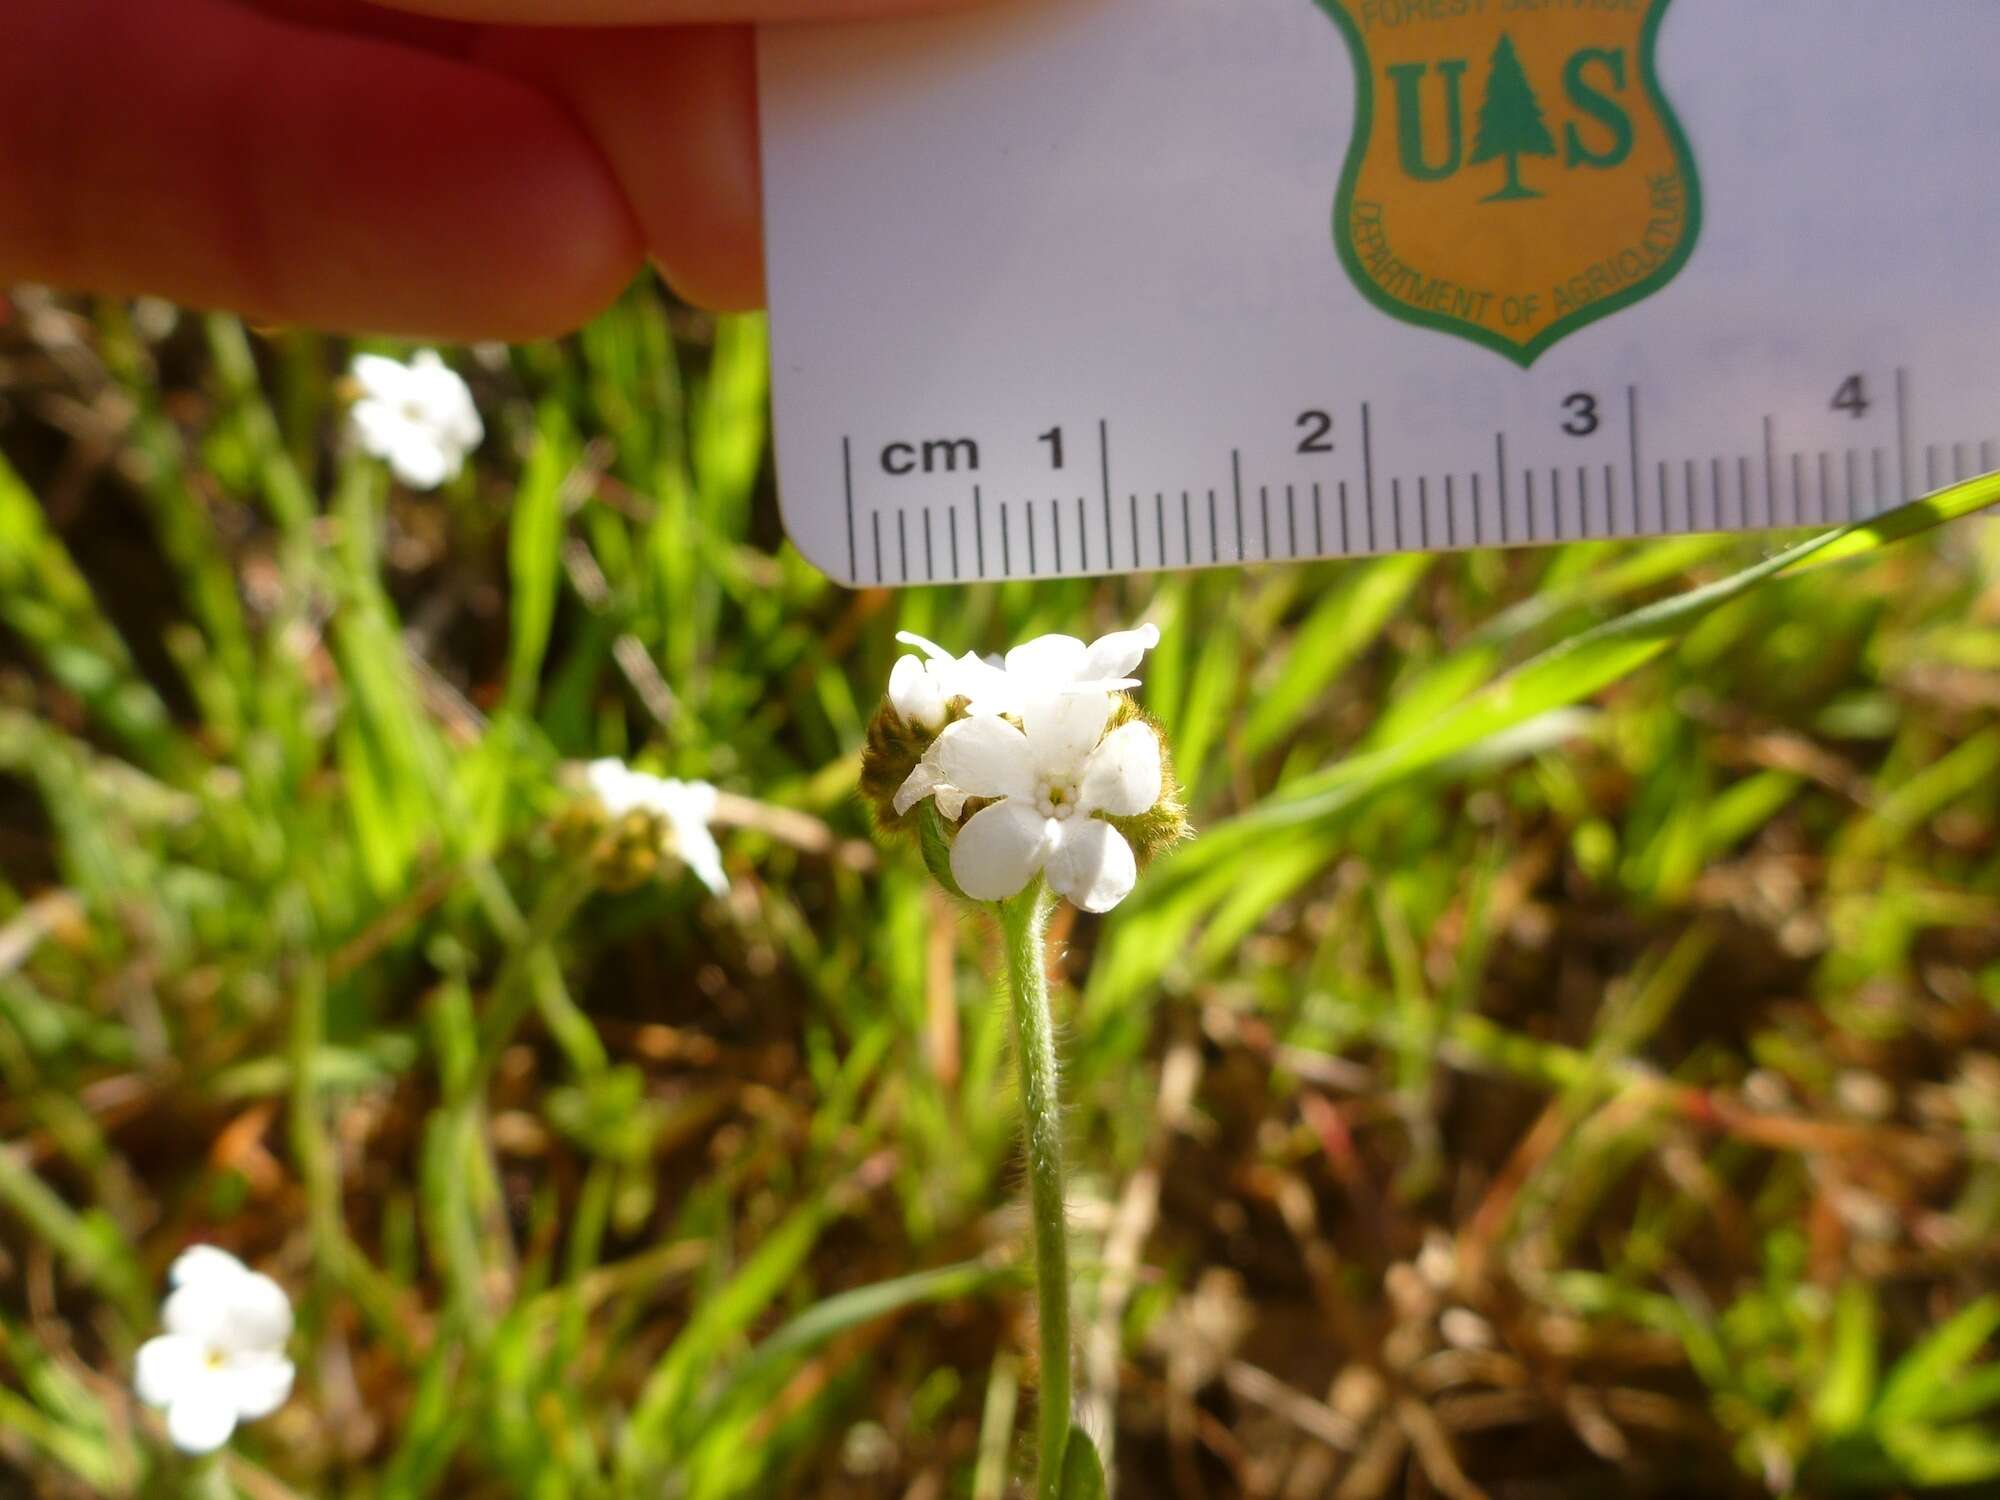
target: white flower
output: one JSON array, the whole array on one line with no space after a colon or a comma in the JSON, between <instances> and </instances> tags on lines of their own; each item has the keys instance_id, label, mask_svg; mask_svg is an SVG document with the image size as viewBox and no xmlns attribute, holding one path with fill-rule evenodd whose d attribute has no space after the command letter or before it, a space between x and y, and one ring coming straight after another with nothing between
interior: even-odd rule
<instances>
[{"instance_id":1,"label":"white flower","mask_svg":"<svg viewBox=\"0 0 2000 1500\"><path fill-rule=\"evenodd\" d=\"M618 821L633 812L642 812L664 823L670 849L716 896L726 894L728 886L718 847L709 828L717 806L717 790L707 782L665 779L633 769L614 757L592 761L586 769L586 782L610 818Z\"/></svg>"},{"instance_id":2,"label":"white flower","mask_svg":"<svg viewBox=\"0 0 2000 1500\"><path fill-rule=\"evenodd\" d=\"M467 384L431 350L421 350L407 365L381 355L356 355L349 371L362 390L350 413L350 424L362 449L386 461L397 478L414 489L433 489L459 473L466 455L480 443L485 432Z\"/></svg>"},{"instance_id":3,"label":"white flower","mask_svg":"<svg viewBox=\"0 0 2000 1500\"><path fill-rule=\"evenodd\" d=\"M135 1389L142 1402L165 1411L168 1436L177 1447L193 1455L211 1452L226 1444L238 1423L270 1415L289 1399L295 1368L283 1351L293 1329L293 1313L284 1291L268 1277L251 1270L234 1256L211 1246L196 1246L183 1253L169 1270L170 1293L163 1306L162 1321L167 1331L141 1345L136 1358Z\"/></svg>"},{"instance_id":4,"label":"white flower","mask_svg":"<svg viewBox=\"0 0 2000 1500\"><path fill-rule=\"evenodd\" d=\"M948 703L955 698L966 698L969 715L1021 715L1028 701L1060 694L1119 692L1140 685L1131 675L1145 651L1157 645L1160 631L1149 623L1136 629L1108 634L1089 644L1073 637L1055 634L1041 636L1012 649L1003 660L984 661L972 652L954 659L943 648L911 632L898 632L897 640L920 647L927 659L903 656L892 671L889 694L892 706L907 720L935 733L944 722ZM943 775L929 750L904 780L892 803L899 817L928 795L936 798L940 812L955 822L968 794Z\"/></svg>"},{"instance_id":5,"label":"white flower","mask_svg":"<svg viewBox=\"0 0 2000 1500\"><path fill-rule=\"evenodd\" d=\"M976 900L1003 900L1016 894L1041 872L1054 890L1088 912L1109 911L1130 892L1136 878L1136 857L1123 835L1096 815L1135 816L1151 811L1163 792L1162 757L1158 736L1148 724L1134 719L1105 734L1116 700L1107 692L1060 692L1029 699L1022 707L1020 727L997 715L974 715L946 726L931 749L937 775L957 796L997 799L959 828L949 853L952 873L963 893Z\"/></svg>"},{"instance_id":6,"label":"white flower","mask_svg":"<svg viewBox=\"0 0 2000 1500\"><path fill-rule=\"evenodd\" d=\"M1068 635L1044 635L1012 649L1002 661L985 661L972 652L955 658L938 645L911 632L898 632L897 640L920 648L928 660L900 657L890 679L890 701L905 718L934 730L943 722L945 705L954 697L968 698L968 713L1018 715L1028 699L1066 692L1115 692L1138 686L1138 679L1131 677L1145 651L1158 644L1158 628L1149 624L1136 629L1108 634L1089 644Z\"/></svg>"}]
</instances>

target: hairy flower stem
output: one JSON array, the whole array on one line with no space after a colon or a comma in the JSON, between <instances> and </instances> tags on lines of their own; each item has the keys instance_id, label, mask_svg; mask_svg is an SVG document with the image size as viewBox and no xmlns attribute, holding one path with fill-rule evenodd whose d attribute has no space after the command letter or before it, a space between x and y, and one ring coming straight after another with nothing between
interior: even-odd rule
<instances>
[{"instance_id":1,"label":"hairy flower stem","mask_svg":"<svg viewBox=\"0 0 2000 1500\"><path fill-rule=\"evenodd\" d=\"M1053 1500L1057 1493L1071 1420L1071 1355L1067 1233L1057 1061L1045 966L1044 933L1053 898L1039 878L1024 891L1000 905L1014 1018L1028 1174L1039 1322L1040 1366L1036 1500Z\"/></svg>"}]
</instances>

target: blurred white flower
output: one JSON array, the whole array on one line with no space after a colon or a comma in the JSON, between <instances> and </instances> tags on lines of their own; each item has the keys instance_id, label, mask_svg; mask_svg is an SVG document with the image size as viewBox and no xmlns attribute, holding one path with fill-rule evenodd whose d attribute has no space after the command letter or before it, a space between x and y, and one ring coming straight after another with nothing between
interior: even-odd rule
<instances>
[{"instance_id":1,"label":"blurred white flower","mask_svg":"<svg viewBox=\"0 0 2000 1500\"><path fill-rule=\"evenodd\" d=\"M226 1444L239 1423L267 1416L285 1403L292 1389L295 1368L284 1352L293 1328L293 1313L284 1291L267 1276L252 1271L234 1256L211 1246L196 1246L183 1253L168 1271L171 1290L161 1310L165 1333L146 1342L137 1352L134 1385L140 1400L165 1412L168 1435L175 1446L191 1454L210 1453Z\"/></svg>"},{"instance_id":2,"label":"blurred white flower","mask_svg":"<svg viewBox=\"0 0 2000 1500\"><path fill-rule=\"evenodd\" d=\"M996 798L958 829L949 854L952 874L963 893L975 900L1002 900L1017 894L1040 872L1053 889L1087 912L1107 911L1129 894L1137 875L1135 853L1119 831L1095 815L1136 816L1149 812L1162 797L1162 749L1156 732L1142 720L1131 720L1105 733L1116 699L1106 692L1056 692L1026 701L1019 726L996 715L974 715L946 726L927 756L938 780L962 804L964 797Z\"/></svg>"},{"instance_id":3,"label":"blurred white flower","mask_svg":"<svg viewBox=\"0 0 2000 1500\"><path fill-rule=\"evenodd\" d=\"M364 451L387 462L397 479L415 489L432 489L457 475L467 454L479 444L485 432L467 384L431 350L420 350L407 365L380 355L360 354L353 359L349 371L362 392L350 412L350 426Z\"/></svg>"},{"instance_id":4,"label":"blurred white flower","mask_svg":"<svg viewBox=\"0 0 2000 1500\"><path fill-rule=\"evenodd\" d=\"M717 790L705 781L683 782L635 770L614 757L592 761L586 768L586 783L612 821L619 820L634 812L643 812L664 824L668 848L714 895L726 894L728 887L719 849L709 828L717 805Z\"/></svg>"}]
</instances>

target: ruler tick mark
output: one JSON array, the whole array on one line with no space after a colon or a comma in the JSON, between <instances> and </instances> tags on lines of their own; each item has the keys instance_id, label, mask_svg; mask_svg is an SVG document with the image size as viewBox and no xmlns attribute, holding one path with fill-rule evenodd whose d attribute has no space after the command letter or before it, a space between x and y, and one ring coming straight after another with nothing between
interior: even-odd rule
<instances>
[{"instance_id":1,"label":"ruler tick mark","mask_svg":"<svg viewBox=\"0 0 2000 1500\"><path fill-rule=\"evenodd\" d=\"M1321 484L1315 481L1312 488L1314 524L1314 549L1316 553L1324 554L1325 548L1322 507Z\"/></svg>"},{"instance_id":2,"label":"ruler tick mark","mask_svg":"<svg viewBox=\"0 0 2000 1500\"><path fill-rule=\"evenodd\" d=\"M1115 568L1116 560L1112 521L1112 509L1108 446L1108 421L1100 417L1098 424L1106 568ZM1130 543L1132 548L1131 565L1136 568L1139 564L1136 522ZM1089 569L1087 538L1081 544L1084 559L1083 568ZM1082 501L1079 498L1079 530L1083 532Z\"/></svg>"},{"instance_id":3,"label":"ruler tick mark","mask_svg":"<svg viewBox=\"0 0 2000 1500\"><path fill-rule=\"evenodd\" d=\"M851 440L846 436L842 437L842 464L849 566L848 577L858 582L858 565L856 545L854 507L854 496L851 459Z\"/></svg>"},{"instance_id":4,"label":"ruler tick mark","mask_svg":"<svg viewBox=\"0 0 2000 1500\"><path fill-rule=\"evenodd\" d=\"M932 534L932 520L930 508L926 506L922 512L923 520L924 545L926 577L928 581L935 581L935 569Z\"/></svg>"},{"instance_id":5,"label":"ruler tick mark","mask_svg":"<svg viewBox=\"0 0 2000 1500\"><path fill-rule=\"evenodd\" d=\"M1899 366L1896 370L1894 379L1895 393L1897 444L1899 459L1900 503L1907 503L1914 498L1909 415L1910 383L1907 368Z\"/></svg>"},{"instance_id":6,"label":"ruler tick mark","mask_svg":"<svg viewBox=\"0 0 2000 1500\"><path fill-rule=\"evenodd\" d=\"M1130 497L1130 530L1134 567L1138 566L1140 562L1138 497L1135 492ZM1165 562L1163 555L1158 558L1158 565L1164 568Z\"/></svg>"},{"instance_id":7,"label":"ruler tick mark","mask_svg":"<svg viewBox=\"0 0 2000 1500\"><path fill-rule=\"evenodd\" d=\"M1724 529L1722 515L1724 487L1723 462L1721 456L1714 456L1711 461L1710 494L1711 530L1720 531Z\"/></svg>"},{"instance_id":8,"label":"ruler tick mark","mask_svg":"<svg viewBox=\"0 0 2000 1500\"><path fill-rule=\"evenodd\" d=\"M1496 432L1496 469L1498 484L1498 502L1500 539L1503 546L1511 540L1508 507L1507 464L1504 434Z\"/></svg>"},{"instance_id":9,"label":"ruler tick mark","mask_svg":"<svg viewBox=\"0 0 2000 1500\"><path fill-rule=\"evenodd\" d=\"M1392 476L1390 482L1392 537L1392 551L1403 551L1402 520L1402 504L1400 490L1400 476Z\"/></svg>"},{"instance_id":10,"label":"ruler tick mark","mask_svg":"<svg viewBox=\"0 0 2000 1500\"><path fill-rule=\"evenodd\" d=\"M1245 558L1244 542L1243 499L1241 472L1240 451L1232 449L1232 486L1236 558L1240 562Z\"/></svg>"},{"instance_id":11,"label":"ruler tick mark","mask_svg":"<svg viewBox=\"0 0 2000 1500\"><path fill-rule=\"evenodd\" d=\"M1453 548L1457 547L1454 483L1454 476L1448 474L1444 477L1445 495L1446 546Z\"/></svg>"},{"instance_id":12,"label":"ruler tick mark","mask_svg":"<svg viewBox=\"0 0 2000 1500\"><path fill-rule=\"evenodd\" d=\"M1184 489L1181 493L1181 506L1183 523L1184 561L1186 565L1192 567L1194 563L1192 548L1192 534L1190 500L1189 492Z\"/></svg>"},{"instance_id":13,"label":"ruler tick mark","mask_svg":"<svg viewBox=\"0 0 2000 1500\"><path fill-rule=\"evenodd\" d=\"M1295 504L1294 486L1288 483L1285 490L1288 539L1288 556L1296 557L1298 553L1297 526Z\"/></svg>"},{"instance_id":14,"label":"ruler tick mark","mask_svg":"<svg viewBox=\"0 0 2000 1500\"><path fill-rule=\"evenodd\" d=\"M1604 535L1617 535L1617 526L1614 510L1616 500L1615 471L1614 465L1607 461L1604 465Z\"/></svg>"},{"instance_id":15,"label":"ruler tick mark","mask_svg":"<svg viewBox=\"0 0 2000 1500\"><path fill-rule=\"evenodd\" d=\"M959 550L957 510L953 507L947 510L952 580L957 581L961 576Z\"/></svg>"},{"instance_id":16,"label":"ruler tick mark","mask_svg":"<svg viewBox=\"0 0 2000 1500\"><path fill-rule=\"evenodd\" d=\"M870 515L873 538L874 566L875 583L879 584L884 582L881 557L881 540L880 511L872 511Z\"/></svg>"},{"instance_id":17,"label":"ruler tick mark","mask_svg":"<svg viewBox=\"0 0 2000 1500\"><path fill-rule=\"evenodd\" d=\"M1525 503L1526 507L1526 538L1529 543L1539 541L1535 510L1536 495L1535 491L1534 474L1531 469L1524 469L1523 474Z\"/></svg>"},{"instance_id":18,"label":"ruler tick mark","mask_svg":"<svg viewBox=\"0 0 2000 1500\"><path fill-rule=\"evenodd\" d=\"M980 486L974 485L973 490L975 533L976 563L979 574L984 576L986 569L984 546L983 513L983 500Z\"/></svg>"},{"instance_id":19,"label":"ruler tick mark","mask_svg":"<svg viewBox=\"0 0 2000 1500\"><path fill-rule=\"evenodd\" d=\"M1089 551L1084 497L1079 496L1077 502L1077 518L1080 559L1080 569L1085 572L1089 571ZM1107 525L1106 536L1107 554L1110 546L1109 539L1110 533ZM1107 566L1111 565L1107 555Z\"/></svg>"},{"instance_id":20,"label":"ruler tick mark","mask_svg":"<svg viewBox=\"0 0 2000 1500\"><path fill-rule=\"evenodd\" d=\"M1626 388L1633 531L1640 532L1644 530L1641 512L1643 502L1640 464L1641 444L1637 385L1632 383Z\"/></svg>"},{"instance_id":21,"label":"ruler tick mark","mask_svg":"<svg viewBox=\"0 0 2000 1500\"><path fill-rule=\"evenodd\" d=\"M1850 448L1845 451L1845 502L1846 520L1851 523L1859 518L1859 489L1857 475L1858 455L1857 450Z\"/></svg>"},{"instance_id":22,"label":"ruler tick mark","mask_svg":"<svg viewBox=\"0 0 2000 1500\"><path fill-rule=\"evenodd\" d=\"M1880 447L1876 447L1872 449L1871 462L1873 485L1873 511L1878 514L1886 505L1886 458L1884 450Z\"/></svg>"},{"instance_id":23,"label":"ruler tick mark","mask_svg":"<svg viewBox=\"0 0 2000 1500\"><path fill-rule=\"evenodd\" d=\"M1261 555L1266 561L1271 557L1269 502L1269 486L1259 486L1259 496Z\"/></svg>"},{"instance_id":24,"label":"ruler tick mark","mask_svg":"<svg viewBox=\"0 0 2000 1500\"><path fill-rule=\"evenodd\" d=\"M1217 510L1217 492L1213 487L1207 491L1211 563L1219 562L1219 526Z\"/></svg>"},{"instance_id":25,"label":"ruler tick mark","mask_svg":"<svg viewBox=\"0 0 2000 1500\"><path fill-rule=\"evenodd\" d=\"M1697 510L1696 499L1697 493L1696 464L1691 458L1684 461L1684 481L1686 520L1686 529L1691 532L1697 529Z\"/></svg>"},{"instance_id":26,"label":"ruler tick mark","mask_svg":"<svg viewBox=\"0 0 2000 1500\"><path fill-rule=\"evenodd\" d=\"M1060 575L1063 571L1063 552L1060 505L1059 500L1051 498L1050 503L1054 558L1054 572Z\"/></svg>"},{"instance_id":27,"label":"ruler tick mark","mask_svg":"<svg viewBox=\"0 0 2000 1500\"><path fill-rule=\"evenodd\" d=\"M1471 474L1471 488L1473 531L1474 546L1483 545L1484 539L1481 486L1481 474L1476 471Z\"/></svg>"},{"instance_id":28,"label":"ruler tick mark","mask_svg":"<svg viewBox=\"0 0 2000 1500\"><path fill-rule=\"evenodd\" d=\"M1366 519L1367 551L1372 554L1376 551L1376 530L1374 506L1374 477L1372 447L1372 429L1369 403L1365 400L1360 403L1362 431L1364 479L1363 497Z\"/></svg>"},{"instance_id":29,"label":"ruler tick mark","mask_svg":"<svg viewBox=\"0 0 2000 1500\"><path fill-rule=\"evenodd\" d=\"M1011 547L1008 504L1003 500L1000 504L1001 538L1002 546L1003 576L1011 577Z\"/></svg>"},{"instance_id":30,"label":"ruler tick mark","mask_svg":"<svg viewBox=\"0 0 2000 1500\"><path fill-rule=\"evenodd\" d=\"M1765 471L1764 508L1763 525L1768 528L1777 526L1777 465L1773 418L1768 414L1763 417L1763 428Z\"/></svg>"},{"instance_id":31,"label":"ruler tick mark","mask_svg":"<svg viewBox=\"0 0 2000 1500\"><path fill-rule=\"evenodd\" d=\"M1339 519L1340 551L1343 556L1351 556L1349 509L1347 480L1339 480L1337 484L1337 494L1339 510Z\"/></svg>"},{"instance_id":32,"label":"ruler tick mark","mask_svg":"<svg viewBox=\"0 0 2000 1500\"><path fill-rule=\"evenodd\" d=\"M1023 501L1023 508L1026 515L1028 552L1028 564L1030 576L1038 576L1038 564L1033 500Z\"/></svg>"}]
</instances>

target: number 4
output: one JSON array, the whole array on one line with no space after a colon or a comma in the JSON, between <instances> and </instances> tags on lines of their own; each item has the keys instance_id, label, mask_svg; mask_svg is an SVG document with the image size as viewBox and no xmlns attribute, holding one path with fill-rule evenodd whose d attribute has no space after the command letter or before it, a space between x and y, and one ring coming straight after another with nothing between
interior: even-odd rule
<instances>
[{"instance_id":1,"label":"number 4","mask_svg":"<svg viewBox=\"0 0 2000 1500\"><path fill-rule=\"evenodd\" d=\"M1864 377L1857 373L1849 376L1841 383L1830 404L1832 410L1848 412L1855 419L1861 419L1872 405L1866 395Z\"/></svg>"}]
</instances>

